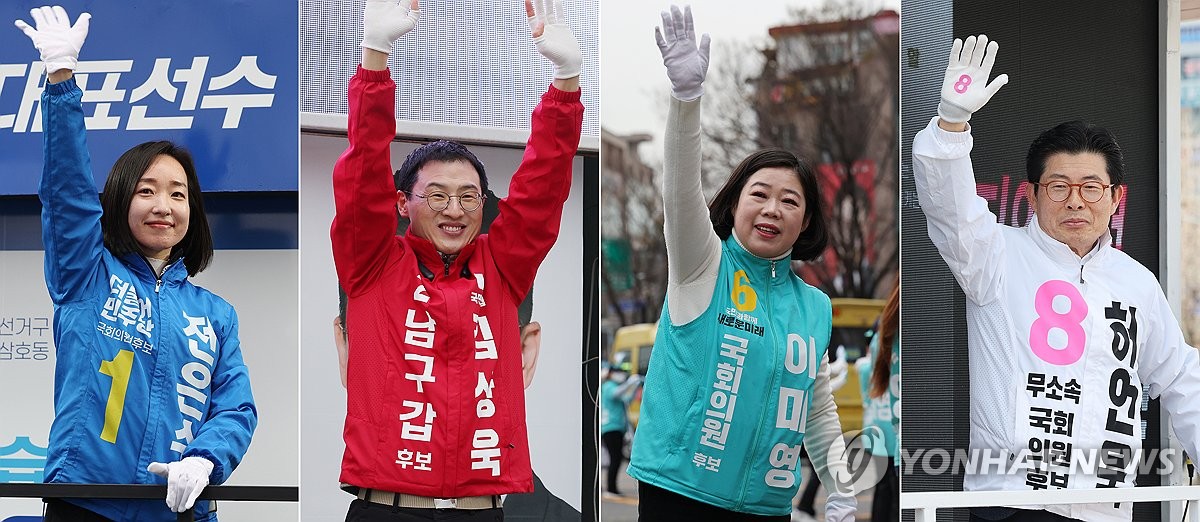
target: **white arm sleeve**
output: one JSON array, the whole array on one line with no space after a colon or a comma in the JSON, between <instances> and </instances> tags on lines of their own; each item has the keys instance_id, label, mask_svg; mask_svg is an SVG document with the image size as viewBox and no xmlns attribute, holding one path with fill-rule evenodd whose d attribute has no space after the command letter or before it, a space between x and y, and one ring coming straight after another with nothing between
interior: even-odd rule
<instances>
[{"instance_id":1,"label":"white arm sleeve","mask_svg":"<svg viewBox=\"0 0 1200 522\"><path fill-rule=\"evenodd\" d=\"M972 164L969 155L974 144L970 132L950 132L937 127L936 117L914 139L912 148L914 180L922 209L927 217L929 237L945 261L968 299L982 306L999 297L1001 257L996 254L1004 248L1001 224L989 210L986 201L977 194Z\"/></svg>"},{"instance_id":2,"label":"white arm sleeve","mask_svg":"<svg viewBox=\"0 0 1200 522\"><path fill-rule=\"evenodd\" d=\"M665 136L663 186L664 232L668 266L667 306L673 326L685 324L699 317L708 306L711 299L719 269L721 250L720 243L712 227L702 190L701 177L700 99L685 102L671 97Z\"/></svg>"},{"instance_id":3,"label":"white arm sleeve","mask_svg":"<svg viewBox=\"0 0 1200 522\"><path fill-rule=\"evenodd\" d=\"M838 477L849 477L845 455L845 447L840 423L830 384L830 372L828 360L823 356L812 391L813 396L805 427L805 435L804 444L820 481L828 493L826 505L826 520L832 522L853 521L857 508L857 504L852 483L838 483Z\"/></svg>"},{"instance_id":4,"label":"white arm sleeve","mask_svg":"<svg viewBox=\"0 0 1200 522\"><path fill-rule=\"evenodd\" d=\"M1138 371L1140 379L1149 385L1149 396L1159 398L1162 406L1169 414L1174 432L1185 450L1195 463L1200 457L1200 399L1200 353L1194 348L1186 344L1181 330L1164 296L1159 292L1158 299L1149 314L1139 314L1139 322L1146 321L1149 336L1145 345L1144 353L1138 355Z\"/></svg>"}]
</instances>

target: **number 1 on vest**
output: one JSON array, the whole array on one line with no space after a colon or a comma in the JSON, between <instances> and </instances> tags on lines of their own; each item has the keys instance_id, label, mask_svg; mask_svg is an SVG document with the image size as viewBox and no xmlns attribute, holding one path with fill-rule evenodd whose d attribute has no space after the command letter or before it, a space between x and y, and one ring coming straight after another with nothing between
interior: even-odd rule
<instances>
[{"instance_id":1,"label":"number 1 on vest","mask_svg":"<svg viewBox=\"0 0 1200 522\"><path fill-rule=\"evenodd\" d=\"M129 350L120 350L112 361L101 361L99 372L112 378L112 382L105 410L105 420L100 437L101 439L111 443L115 443L122 417L125 398L133 361L133 352Z\"/></svg>"}]
</instances>

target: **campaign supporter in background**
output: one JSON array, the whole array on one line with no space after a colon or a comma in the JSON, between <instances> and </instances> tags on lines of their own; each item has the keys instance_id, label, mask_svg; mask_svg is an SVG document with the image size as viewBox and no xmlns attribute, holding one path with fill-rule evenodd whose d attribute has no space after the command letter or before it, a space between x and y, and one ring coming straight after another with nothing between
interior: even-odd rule
<instances>
[{"instance_id":1,"label":"campaign supporter in background","mask_svg":"<svg viewBox=\"0 0 1200 522\"><path fill-rule=\"evenodd\" d=\"M915 138L912 146L915 181L931 239L965 293L971 392L971 455L982 462L964 477L965 490L1083 489L1133 486L1142 433L1140 410L1144 390L1170 414L1173 430L1189 455L1200 455L1200 357L1187 344L1158 282L1149 270L1111 245L1110 222L1125 189L1123 153L1114 136L1106 130L1080 121L1065 122L1041 133L1031 144L1026 160L1027 199L1035 215L1027 227L1016 228L999 224L977 192L971 159L972 131L967 122L1009 79L1003 73L988 83L998 46L982 35L954 41L941 91L938 113ZM1133 505L1126 503L973 508L971 520L1130 520ZM1024 458L1017 472L987 462L1007 463Z\"/></svg>"},{"instance_id":2,"label":"campaign supporter in background","mask_svg":"<svg viewBox=\"0 0 1200 522\"><path fill-rule=\"evenodd\" d=\"M642 382L638 375L632 376L618 368L611 368L606 364L601 368L600 407L600 425L601 439L609 459L606 474L605 493L609 495L622 495L617 486L617 480L620 467L624 461L625 437L629 426L626 408Z\"/></svg>"},{"instance_id":3,"label":"campaign supporter in background","mask_svg":"<svg viewBox=\"0 0 1200 522\"><path fill-rule=\"evenodd\" d=\"M819 256L827 244L827 230L815 170L788 151L773 149L753 153L736 168L707 209L701 188L700 109L709 57L708 35L697 42L690 9L670 8L655 36L673 89L667 116L662 187L668 270L667 299L659 321L628 472L639 481L639 517L644 520L789 520L800 479L800 452L805 445L827 490L826 521L852 521L857 506L852 488L834 480L846 467L840 423L830 388L827 355L833 314L829 298L789 270L791 260L810 260Z\"/></svg>"},{"instance_id":4,"label":"campaign supporter in background","mask_svg":"<svg viewBox=\"0 0 1200 522\"><path fill-rule=\"evenodd\" d=\"M57 348L54 390L55 417L51 427L45 479L49 483L167 484L166 502L107 499L47 500L45 520L176 520L174 513L192 509L195 520L216 521L207 501L195 502L205 485L224 483L242 459L258 421L239 342L237 316L231 304L188 281L208 265L214 252L198 179L190 154L170 141L145 142L125 152L112 167L102 193L97 198L86 140L81 92L73 76L91 19L86 12L72 25L63 7L32 9L33 27L21 19L15 22L40 52L48 76L42 103L45 163L38 194L41 201L46 283L54 305L54 337Z\"/></svg>"},{"instance_id":5,"label":"campaign supporter in background","mask_svg":"<svg viewBox=\"0 0 1200 522\"><path fill-rule=\"evenodd\" d=\"M393 179L389 145L395 137L395 85L386 64L394 42L415 27L420 17L416 0L402 5L390 0L369 0L365 7L362 63L349 85L349 147L335 165L333 179L336 213L331 231L334 259L340 283L348 297L345 328L348 334L346 443L341 478L345 488L359 497L349 508L347 520L423 520L449 516L474 520L502 519L501 495L534 490L525 425L518 305L531 287L537 268L555 241L571 179L572 161L579 142L583 116L578 79L582 58L577 43L553 2L539 1L537 7L525 2L535 46L556 65L555 79L535 110L526 153L488 234L480 234L487 179L483 166L463 145L442 140L413 150ZM411 222L406 234L396 236L396 211Z\"/></svg>"},{"instance_id":6,"label":"campaign supporter in background","mask_svg":"<svg viewBox=\"0 0 1200 522\"><path fill-rule=\"evenodd\" d=\"M899 520L899 430L900 408L899 352L900 346L898 333L900 301L899 284L895 284L884 307L868 347L869 354L855 362L855 368L858 373L861 396L863 400L863 422L866 440L872 455L887 460L883 477L873 490L872 511L872 520Z\"/></svg>"}]
</instances>

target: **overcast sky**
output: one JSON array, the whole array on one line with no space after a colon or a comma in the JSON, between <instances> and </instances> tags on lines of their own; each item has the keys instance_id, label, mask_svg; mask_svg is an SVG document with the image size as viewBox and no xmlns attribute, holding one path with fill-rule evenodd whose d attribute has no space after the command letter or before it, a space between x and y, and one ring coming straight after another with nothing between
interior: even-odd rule
<instances>
[{"instance_id":1,"label":"overcast sky","mask_svg":"<svg viewBox=\"0 0 1200 522\"><path fill-rule=\"evenodd\" d=\"M661 23L661 12L673 3L661 0L604 0L601 6L601 119L603 128L618 134L646 132L660 138L665 117L665 103L668 99L670 86L654 38L654 28ZM790 23L789 7L820 7L824 0L742 0L738 1L692 0L691 4L697 34L707 33L711 36L714 57L720 56L716 47L733 41L754 43L759 49L770 41L767 31L769 27ZM866 5L899 10L899 0L864 0ZM651 158L662 157L643 148L643 153ZM661 144L657 140L650 148L661 149ZM715 65L710 61L710 74Z\"/></svg>"}]
</instances>

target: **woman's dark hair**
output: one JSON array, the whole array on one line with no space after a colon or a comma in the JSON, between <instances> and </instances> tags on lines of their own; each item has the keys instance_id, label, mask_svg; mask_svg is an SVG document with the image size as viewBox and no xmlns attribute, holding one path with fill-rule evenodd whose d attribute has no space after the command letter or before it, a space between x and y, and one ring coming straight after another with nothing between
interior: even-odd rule
<instances>
[{"instance_id":1,"label":"woman's dark hair","mask_svg":"<svg viewBox=\"0 0 1200 522\"><path fill-rule=\"evenodd\" d=\"M815 172L809 165L790 152L780 149L766 149L754 153L743 160L735 169L709 205L710 217L714 230L722 240L726 240L733 231L733 212L744 186L752 175L762 169L775 167L788 169L796 173L802 186L805 205L805 218L808 224L792 246L791 259L809 261L818 258L827 247L828 237L824 206Z\"/></svg>"},{"instance_id":2,"label":"woman's dark hair","mask_svg":"<svg viewBox=\"0 0 1200 522\"><path fill-rule=\"evenodd\" d=\"M115 255L119 256L134 252L142 252L132 233L128 221L129 208L138 182L158 156L163 155L176 159L184 169L188 186L188 201L190 212L187 232L181 241L172 248L168 262L173 262L182 258L190 276L194 276L208 266L213 255L213 245L211 233L204 209L200 186L191 155L186 149L168 141L152 141L135 146L120 156L112 167L100 198L103 212L101 220L104 245Z\"/></svg>"},{"instance_id":3,"label":"woman's dark hair","mask_svg":"<svg viewBox=\"0 0 1200 522\"><path fill-rule=\"evenodd\" d=\"M870 390L869 395L874 398L882 397L889 387L891 363L893 355L893 343L898 333L899 323L900 292L899 277L897 276L893 289L881 313L877 330L877 354L870 379Z\"/></svg>"},{"instance_id":4,"label":"woman's dark hair","mask_svg":"<svg viewBox=\"0 0 1200 522\"><path fill-rule=\"evenodd\" d=\"M1112 188L1115 194L1115 186L1124 184L1125 171L1123 152L1114 135L1106 129L1081 121L1068 121L1042 132L1032 143L1027 153L1026 168L1028 181L1035 184L1033 188L1036 194L1041 177L1045 170L1047 157L1057 153L1066 153L1070 154L1093 153L1100 154L1104 159Z\"/></svg>"}]
</instances>

